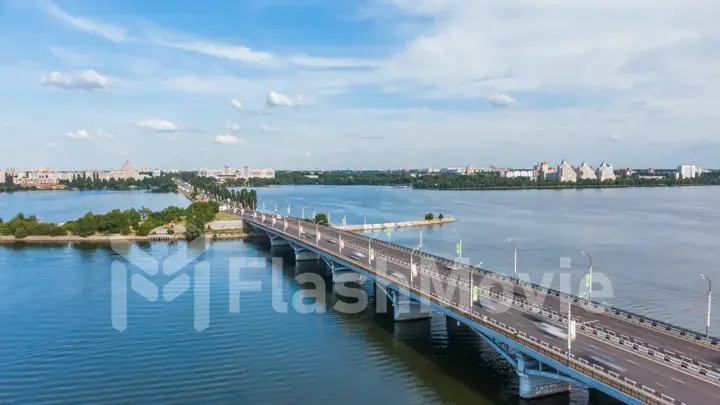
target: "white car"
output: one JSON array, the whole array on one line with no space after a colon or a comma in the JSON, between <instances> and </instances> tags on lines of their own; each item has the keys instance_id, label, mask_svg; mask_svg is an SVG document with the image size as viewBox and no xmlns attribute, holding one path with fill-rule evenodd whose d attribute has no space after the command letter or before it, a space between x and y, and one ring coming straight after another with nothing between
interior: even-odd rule
<instances>
[{"instance_id":1,"label":"white car","mask_svg":"<svg viewBox=\"0 0 720 405\"><path fill-rule=\"evenodd\" d=\"M536 322L537 329L543 333L547 335L552 336L559 339L563 339L567 338L567 332L563 330L556 326L543 322Z\"/></svg>"}]
</instances>

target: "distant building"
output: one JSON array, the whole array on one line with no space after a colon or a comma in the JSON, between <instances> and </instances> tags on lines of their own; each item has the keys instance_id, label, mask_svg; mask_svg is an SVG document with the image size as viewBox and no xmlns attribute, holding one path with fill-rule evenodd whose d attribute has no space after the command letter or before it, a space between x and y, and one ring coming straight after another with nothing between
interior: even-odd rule
<instances>
[{"instance_id":1,"label":"distant building","mask_svg":"<svg viewBox=\"0 0 720 405\"><path fill-rule=\"evenodd\" d=\"M7 174L4 170L0 170L0 184L4 184L6 182L6 178Z\"/></svg>"},{"instance_id":2,"label":"distant building","mask_svg":"<svg viewBox=\"0 0 720 405\"><path fill-rule=\"evenodd\" d=\"M542 181L547 180L547 179L549 172L549 164L547 161L543 161L535 166L534 171L537 179Z\"/></svg>"},{"instance_id":3,"label":"distant building","mask_svg":"<svg viewBox=\"0 0 720 405\"><path fill-rule=\"evenodd\" d=\"M586 163L588 162L583 162L580 166L576 168L577 178L579 180L596 180L597 176L595 170Z\"/></svg>"},{"instance_id":4,"label":"distant building","mask_svg":"<svg viewBox=\"0 0 720 405\"><path fill-rule=\"evenodd\" d=\"M698 174L698 169L694 164L692 165L684 165L678 166L678 170L677 170L680 179L684 179L695 178Z\"/></svg>"},{"instance_id":5,"label":"distant building","mask_svg":"<svg viewBox=\"0 0 720 405\"><path fill-rule=\"evenodd\" d=\"M517 170L509 169L507 170L502 170L498 172L500 177L511 178L525 178L534 180L537 178L535 174L534 170Z\"/></svg>"},{"instance_id":6,"label":"distant building","mask_svg":"<svg viewBox=\"0 0 720 405\"><path fill-rule=\"evenodd\" d=\"M563 160L557 168L557 177L560 182L570 182L574 183L577 182L577 173L573 167L565 160Z\"/></svg>"},{"instance_id":7,"label":"distant building","mask_svg":"<svg viewBox=\"0 0 720 405\"><path fill-rule=\"evenodd\" d=\"M475 174L476 170L474 167L470 166L466 166L465 169L465 174L467 175L471 175Z\"/></svg>"},{"instance_id":8,"label":"distant building","mask_svg":"<svg viewBox=\"0 0 720 405\"><path fill-rule=\"evenodd\" d=\"M607 164L603 161L597 169L597 179L601 181L601 182L606 181L615 181L616 177L613 170L611 166Z\"/></svg>"},{"instance_id":9,"label":"distant building","mask_svg":"<svg viewBox=\"0 0 720 405\"><path fill-rule=\"evenodd\" d=\"M225 180L232 179L246 179L257 178L270 179L275 177L275 173L274 169L266 168L268 169L253 169L249 166L246 166L242 169L234 169L230 166L225 166L221 169L213 169L203 168L197 171L199 176L208 177Z\"/></svg>"}]
</instances>

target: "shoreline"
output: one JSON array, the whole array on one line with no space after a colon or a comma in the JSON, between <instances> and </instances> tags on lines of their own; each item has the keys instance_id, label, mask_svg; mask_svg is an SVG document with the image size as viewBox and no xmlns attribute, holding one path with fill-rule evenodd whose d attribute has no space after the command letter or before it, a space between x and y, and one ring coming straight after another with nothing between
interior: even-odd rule
<instances>
[{"instance_id":1,"label":"shoreline","mask_svg":"<svg viewBox=\"0 0 720 405\"><path fill-rule=\"evenodd\" d=\"M720 185L712 184L675 184L671 185L613 185L591 186L574 186L570 185L554 186L545 186L523 187L512 186L502 187L478 187L456 188L422 188L412 187L416 190L447 191L504 191L508 190L512 191L517 190L572 190L595 189L633 188L664 188L687 187L716 187Z\"/></svg>"},{"instance_id":2,"label":"shoreline","mask_svg":"<svg viewBox=\"0 0 720 405\"><path fill-rule=\"evenodd\" d=\"M356 232L363 232L402 228L417 227L423 227L439 225L456 222L459 221L452 217L446 217L442 219L422 220L388 223L356 225L330 225L334 228L347 231Z\"/></svg>"},{"instance_id":3,"label":"shoreline","mask_svg":"<svg viewBox=\"0 0 720 405\"><path fill-rule=\"evenodd\" d=\"M0 235L0 245L9 244L36 244L54 244L80 243L101 244L110 244L112 240L122 239L123 240L137 242L169 242L186 241L184 234L168 235L151 235L147 236L127 235L114 234L112 235L95 235L87 237L83 237L71 235L61 236L30 236L20 239L13 236L4 235ZM241 231L239 232L205 232L205 239L209 241L224 240L242 240L247 239L249 235Z\"/></svg>"}]
</instances>

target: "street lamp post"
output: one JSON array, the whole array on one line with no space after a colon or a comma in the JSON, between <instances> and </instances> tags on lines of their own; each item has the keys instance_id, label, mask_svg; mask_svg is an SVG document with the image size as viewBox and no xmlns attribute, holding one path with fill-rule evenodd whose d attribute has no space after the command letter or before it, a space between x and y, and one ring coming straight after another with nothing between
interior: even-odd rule
<instances>
[{"instance_id":1,"label":"street lamp post","mask_svg":"<svg viewBox=\"0 0 720 405\"><path fill-rule=\"evenodd\" d=\"M514 279L516 284L519 283L517 272L518 258L518 249L515 245L513 248L514 256L514 262L513 260L514 266L513 265L514 274ZM507 241L512 243L513 242L511 238L507 238Z\"/></svg>"},{"instance_id":2,"label":"street lamp post","mask_svg":"<svg viewBox=\"0 0 720 405\"><path fill-rule=\"evenodd\" d=\"M415 274L417 271L417 266L414 264L413 259L413 255L414 251L419 249L420 247L421 249L421 245L419 245L411 249L410 254L410 275L411 287L415 288L414 287L414 278Z\"/></svg>"},{"instance_id":3,"label":"street lamp post","mask_svg":"<svg viewBox=\"0 0 720 405\"><path fill-rule=\"evenodd\" d=\"M701 274L701 278L707 281L708 283L708 307L707 311L706 328L706 338L709 339L710 320L711 315L712 285L711 280L707 277L705 275Z\"/></svg>"},{"instance_id":4,"label":"street lamp post","mask_svg":"<svg viewBox=\"0 0 720 405\"><path fill-rule=\"evenodd\" d=\"M567 333L568 353L568 364L570 364L571 358L571 349L572 343L575 339L576 331L576 323L572 319L571 311L573 300L587 294L585 293L581 293L571 297L568 303L568 329Z\"/></svg>"},{"instance_id":5,"label":"street lamp post","mask_svg":"<svg viewBox=\"0 0 720 405\"><path fill-rule=\"evenodd\" d=\"M592 258L589 254L583 251L581 253L589 259L589 272L586 281L586 288L588 288L588 304L591 300L592 296L592 273L593 269Z\"/></svg>"}]
</instances>

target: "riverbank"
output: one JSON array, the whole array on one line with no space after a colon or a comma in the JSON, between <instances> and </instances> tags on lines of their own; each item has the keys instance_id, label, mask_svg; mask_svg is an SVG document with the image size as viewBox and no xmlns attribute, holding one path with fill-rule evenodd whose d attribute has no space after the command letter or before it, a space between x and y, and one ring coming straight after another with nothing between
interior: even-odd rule
<instances>
[{"instance_id":1,"label":"riverbank","mask_svg":"<svg viewBox=\"0 0 720 405\"><path fill-rule=\"evenodd\" d=\"M420 190L454 191L489 191L512 190L556 190L575 189L579 190L586 189L606 189L629 188L664 188L687 187L706 187L719 186L714 184L679 184L667 185L668 184L649 185L561 185L539 186L528 187L518 186L477 187L457 188L445 188L413 187L413 189Z\"/></svg>"},{"instance_id":2,"label":"riverbank","mask_svg":"<svg viewBox=\"0 0 720 405\"><path fill-rule=\"evenodd\" d=\"M114 240L119 239L136 242L157 242L182 241L186 240L185 234L163 235L153 235L145 236L112 234L114 235L95 235L84 237L72 235L58 236L29 236L21 239L13 236L0 235L0 244L21 244L25 243L32 244L54 244L79 243L102 244L109 244ZM231 230L233 231L223 231L205 232L205 240L243 240L248 238L248 234L242 231Z\"/></svg>"},{"instance_id":3,"label":"riverbank","mask_svg":"<svg viewBox=\"0 0 720 405\"><path fill-rule=\"evenodd\" d=\"M373 224L334 226L333 227L337 229L355 232L371 231L376 230L401 228L429 226L439 225L456 222L457 219L450 217L440 219L408 221L402 222Z\"/></svg>"}]
</instances>

